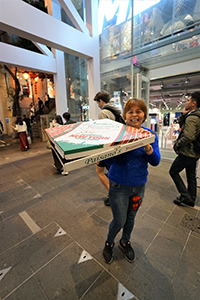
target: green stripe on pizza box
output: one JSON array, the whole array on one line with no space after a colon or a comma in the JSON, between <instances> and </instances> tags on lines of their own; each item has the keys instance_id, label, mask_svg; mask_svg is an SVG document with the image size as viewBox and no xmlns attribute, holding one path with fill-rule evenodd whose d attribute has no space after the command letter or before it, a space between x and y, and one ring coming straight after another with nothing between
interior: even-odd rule
<instances>
[{"instance_id":1,"label":"green stripe on pizza box","mask_svg":"<svg viewBox=\"0 0 200 300\"><path fill-rule=\"evenodd\" d=\"M84 142L80 144L71 143L63 141L55 141L55 142L63 151L65 156L66 155L75 153L79 153L92 150L104 148L104 145L88 145L84 144Z\"/></svg>"}]
</instances>

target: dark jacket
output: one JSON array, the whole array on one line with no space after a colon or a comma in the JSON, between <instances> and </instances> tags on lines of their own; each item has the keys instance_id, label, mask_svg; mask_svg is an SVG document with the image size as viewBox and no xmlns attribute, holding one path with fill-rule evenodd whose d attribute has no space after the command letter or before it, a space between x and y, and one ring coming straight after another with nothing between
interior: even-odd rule
<instances>
[{"instance_id":1,"label":"dark jacket","mask_svg":"<svg viewBox=\"0 0 200 300\"><path fill-rule=\"evenodd\" d=\"M30 128L31 126L31 120L30 119L26 117L26 118L23 119L23 122L24 120L27 126L27 128Z\"/></svg>"},{"instance_id":2,"label":"dark jacket","mask_svg":"<svg viewBox=\"0 0 200 300\"><path fill-rule=\"evenodd\" d=\"M199 158L200 154L196 153L193 148L193 144L192 142L196 139L200 132L200 109L193 111L192 112L185 115L181 115L179 118L179 123L181 127L181 130L177 140L176 140L174 145L174 149L177 154L192 157Z\"/></svg>"},{"instance_id":3,"label":"dark jacket","mask_svg":"<svg viewBox=\"0 0 200 300\"><path fill-rule=\"evenodd\" d=\"M71 124L76 123L76 122L70 119L64 123L64 125L68 125Z\"/></svg>"},{"instance_id":4,"label":"dark jacket","mask_svg":"<svg viewBox=\"0 0 200 300\"><path fill-rule=\"evenodd\" d=\"M4 130L3 124L0 120L0 132L1 134Z\"/></svg>"}]
</instances>

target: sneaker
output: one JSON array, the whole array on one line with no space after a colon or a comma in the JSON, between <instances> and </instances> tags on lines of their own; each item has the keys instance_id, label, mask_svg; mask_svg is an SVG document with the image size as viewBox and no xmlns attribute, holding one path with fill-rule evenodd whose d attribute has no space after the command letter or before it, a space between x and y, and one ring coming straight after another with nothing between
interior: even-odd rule
<instances>
[{"instance_id":1,"label":"sneaker","mask_svg":"<svg viewBox=\"0 0 200 300\"><path fill-rule=\"evenodd\" d=\"M113 252L114 244L111 246L109 242L107 242L106 241L105 246L103 250L103 256L105 263L110 264L113 260Z\"/></svg>"},{"instance_id":2,"label":"sneaker","mask_svg":"<svg viewBox=\"0 0 200 300\"><path fill-rule=\"evenodd\" d=\"M61 174L65 176L68 175L68 172L63 170L61 173Z\"/></svg>"},{"instance_id":3,"label":"sneaker","mask_svg":"<svg viewBox=\"0 0 200 300\"><path fill-rule=\"evenodd\" d=\"M127 261L132 263L133 261L134 263L135 258L135 254L133 248L132 249L131 244L129 240L125 245L123 245L122 240L120 240L118 245L120 249L124 254L124 256L127 260Z\"/></svg>"},{"instance_id":4,"label":"sneaker","mask_svg":"<svg viewBox=\"0 0 200 300\"><path fill-rule=\"evenodd\" d=\"M105 206L110 206L109 196L107 196L107 197L104 201Z\"/></svg>"},{"instance_id":5,"label":"sneaker","mask_svg":"<svg viewBox=\"0 0 200 300\"><path fill-rule=\"evenodd\" d=\"M195 205L195 201L194 201L191 199L190 198L182 200L181 198L177 197L174 201L175 204L181 206L187 206L194 207Z\"/></svg>"}]
</instances>

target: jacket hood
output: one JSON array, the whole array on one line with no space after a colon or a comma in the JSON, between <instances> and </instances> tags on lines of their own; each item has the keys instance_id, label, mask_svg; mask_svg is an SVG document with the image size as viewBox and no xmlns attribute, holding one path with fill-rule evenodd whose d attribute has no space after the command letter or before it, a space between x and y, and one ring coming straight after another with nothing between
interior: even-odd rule
<instances>
[{"instance_id":1,"label":"jacket hood","mask_svg":"<svg viewBox=\"0 0 200 300\"><path fill-rule=\"evenodd\" d=\"M109 107L116 111L116 113L121 115L122 114L121 110L117 108L109 103L105 105L104 105L102 109L107 109L105 108Z\"/></svg>"}]
</instances>

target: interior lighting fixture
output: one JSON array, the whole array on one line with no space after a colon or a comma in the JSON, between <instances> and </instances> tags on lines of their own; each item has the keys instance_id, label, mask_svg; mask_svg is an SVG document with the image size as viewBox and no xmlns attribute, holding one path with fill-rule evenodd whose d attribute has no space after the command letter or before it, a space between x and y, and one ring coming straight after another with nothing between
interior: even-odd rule
<instances>
[{"instance_id":1,"label":"interior lighting fixture","mask_svg":"<svg viewBox=\"0 0 200 300\"><path fill-rule=\"evenodd\" d=\"M189 81L187 77L186 76L185 83L186 84L188 84Z\"/></svg>"},{"instance_id":2,"label":"interior lighting fixture","mask_svg":"<svg viewBox=\"0 0 200 300\"><path fill-rule=\"evenodd\" d=\"M34 78L35 82L37 83L39 78L38 76Z\"/></svg>"},{"instance_id":3,"label":"interior lighting fixture","mask_svg":"<svg viewBox=\"0 0 200 300\"><path fill-rule=\"evenodd\" d=\"M24 79L27 80L29 79L29 74L26 70L23 74Z\"/></svg>"},{"instance_id":4,"label":"interior lighting fixture","mask_svg":"<svg viewBox=\"0 0 200 300\"><path fill-rule=\"evenodd\" d=\"M161 82L160 87L163 88L164 86L163 82Z\"/></svg>"},{"instance_id":5,"label":"interior lighting fixture","mask_svg":"<svg viewBox=\"0 0 200 300\"><path fill-rule=\"evenodd\" d=\"M165 105L165 109L169 110L169 108L163 97L161 99L164 105Z\"/></svg>"}]
</instances>

